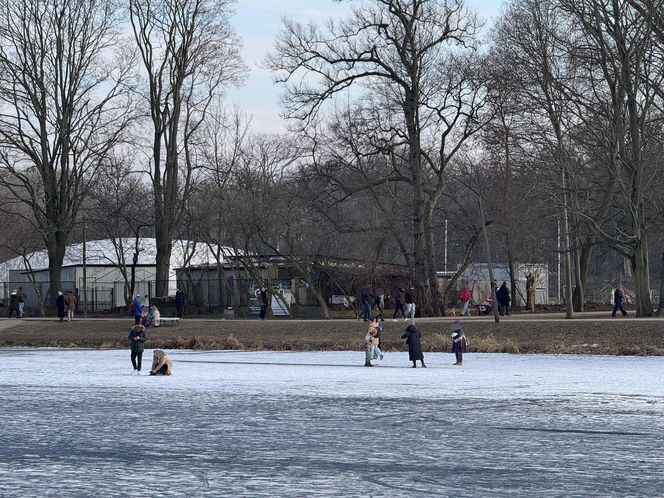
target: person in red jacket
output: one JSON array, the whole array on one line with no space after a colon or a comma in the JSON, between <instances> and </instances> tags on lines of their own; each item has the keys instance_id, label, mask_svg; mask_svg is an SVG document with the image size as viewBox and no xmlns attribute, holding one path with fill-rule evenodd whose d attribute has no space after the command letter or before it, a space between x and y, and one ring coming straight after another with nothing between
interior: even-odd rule
<instances>
[{"instance_id":1,"label":"person in red jacket","mask_svg":"<svg viewBox=\"0 0 664 498\"><path fill-rule=\"evenodd\" d=\"M470 289L465 285L460 292L459 296L459 300L463 307L460 313L461 316L470 316L469 308L469 304L471 300L471 293Z\"/></svg>"}]
</instances>

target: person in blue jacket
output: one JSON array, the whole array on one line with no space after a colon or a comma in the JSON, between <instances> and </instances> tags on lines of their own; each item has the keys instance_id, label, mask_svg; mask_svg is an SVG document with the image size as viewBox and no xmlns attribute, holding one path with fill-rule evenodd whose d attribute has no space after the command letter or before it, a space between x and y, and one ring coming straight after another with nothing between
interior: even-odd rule
<instances>
[{"instance_id":1,"label":"person in blue jacket","mask_svg":"<svg viewBox=\"0 0 664 498\"><path fill-rule=\"evenodd\" d=\"M142 315L142 305L140 297L141 296L137 294L134 298L132 302L133 308L133 315L135 319L135 325L139 325Z\"/></svg>"}]
</instances>

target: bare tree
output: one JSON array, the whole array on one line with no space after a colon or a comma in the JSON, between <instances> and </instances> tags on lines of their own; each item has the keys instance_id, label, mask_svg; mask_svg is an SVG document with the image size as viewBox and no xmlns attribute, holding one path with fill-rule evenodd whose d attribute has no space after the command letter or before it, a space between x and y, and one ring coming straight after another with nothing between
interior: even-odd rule
<instances>
[{"instance_id":1,"label":"bare tree","mask_svg":"<svg viewBox=\"0 0 664 498\"><path fill-rule=\"evenodd\" d=\"M385 110L383 117L376 115L377 131L376 145L395 154L405 171L397 171L388 181L408 183L412 192L411 225L413 252L413 278L417 291L418 304L429 313L440 314L440 299L436 283L436 263L432 224L432 216L445 188L445 171L452 158L469 138L481 128L483 99L474 44L478 26L476 18L465 9L461 0L372 0L357 7L349 17L338 22L330 21L323 27L301 25L287 21L268 64L277 74L277 81L286 84L287 94L284 99L288 116L299 120L305 129L315 124L326 104L350 88L379 103Z\"/></svg>"},{"instance_id":2,"label":"bare tree","mask_svg":"<svg viewBox=\"0 0 664 498\"><path fill-rule=\"evenodd\" d=\"M91 194L86 216L98 233L109 239L113 247L113 254L102 255L110 262L118 268L124 281L124 300L128 304L135 292L136 270L143 247L143 238L151 234L152 227L151 204L151 193L138 172L132 170L133 162L129 156L131 150L117 151L109 158L108 162L100 173L97 186Z\"/></svg>"},{"instance_id":3,"label":"bare tree","mask_svg":"<svg viewBox=\"0 0 664 498\"><path fill-rule=\"evenodd\" d=\"M198 164L196 153L196 136L207 116L210 104L223 90L226 85L240 82L245 69L239 58L239 42L229 25L232 0L130 0L130 18L135 40L139 50L145 82L142 94L152 127L150 140L149 171L153 187L157 256L156 295L167 295L169 263L172 246L172 239L185 204L191 193L193 176Z\"/></svg>"},{"instance_id":4,"label":"bare tree","mask_svg":"<svg viewBox=\"0 0 664 498\"><path fill-rule=\"evenodd\" d=\"M653 177L652 163L647 159L651 130L658 128L654 123L660 117L653 114L654 104L664 79L659 58L654 48L653 23L625 0L617 0L609 3L598 0L585 0L581 1L559 0L561 7L580 28L577 40L577 56L585 63L586 79L594 97L581 102L579 106L591 115L596 114L604 118L592 123L604 138L601 143L608 158L606 172L614 180L617 192L616 201L625 218L614 217L609 227L594 226L604 239L631 261L635 282L637 316L650 316L653 312L650 291L650 278L648 244L648 227L646 196Z\"/></svg>"},{"instance_id":5,"label":"bare tree","mask_svg":"<svg viewBox=\"0 0 664 498\"><path fill-rule=\"evenodd\" d=\"M124 83L132 61L125 59L121 65L109 59L109 53L118 47L119 12L116 3L103 0L27 0L20 2L1 0L0 5L0 182L13 194L2 199L2 206L11 209L12 203L23 203L31 209L31 216L25 216L24 221L32 224L39 232L48 251L51 289L59 289L61 269L66 245L85 195L92 186L98 169L125 129L130 116L128 103L124 93ZM55 293L51 293L51 302L55 300Z\"/></svg>"}]
</instances>

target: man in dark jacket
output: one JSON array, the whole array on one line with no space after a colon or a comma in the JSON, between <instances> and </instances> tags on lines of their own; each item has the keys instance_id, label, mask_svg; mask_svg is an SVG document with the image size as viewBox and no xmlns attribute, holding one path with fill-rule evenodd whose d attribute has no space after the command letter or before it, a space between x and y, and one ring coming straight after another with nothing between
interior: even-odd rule
<instances>
[{"instance_id":1,"label":"man in dark jacket","mask_svg":"<svg viewBox=\"0 0 664 498\"><path fill-rule=\"evenodd\" d=\"M128 338L131 342L131 359L134 370L139 375L141 370L142 357L144 350L144 344L147 337L145 329L142 325L136 325L129 331Z\"/></svg>"},{"instance_id":2,"label":"man in dark jacket","mask_svg":"<svg viewBox=\"0 0 664 498\"><path fill-rule=\"evenodd\" d=\"M269 302L268 295L268 291L267 286L263 285L260 290L260 298L261 302L260 319L265 320L268 310Z\"/></svg>"},{"instance_id":3,"label":"man in dark jacket","mask_svg":"<svg viewBox=\"0 0 664 498\"><path fill-rule=\"evenodd\" d=\"M371 321L371 301L369 296L367 293L363 293L361 301L362 308L362 312L361 316L364 322L368 322Z\"/></svg>"},{"instance_id":4,"label":"man in dark jacket","mask_svg":"<svg viewBox=\"0 0 664 498\"><path fill-rule=\"evenodd\" d=\"M24 309L25 303L27 296L25 292L23 291L22 286L19 286L17 294L18 300L18 316L19 318L23 318L24 314Z\"/></svg>"},{"instance_id":5,"label":"man in dark jacket","mask_svg":"<svg viewBox=\"0 0 664 498\"><path fill-rule=\"evenodd\" d=\"M176 315L178 318L182 318L183 313L184 301L185 301L184 297L184 292L181 288L176 291L175 301L176 311Z\"/></svg>"},{"instance_id":6,"label":"man in dark jacket","mask_svg":"<svg viewBox=\"0 0 664 498\"><path fill-rule=\"evenodd\" d=\"M621 287L620 286L615 289L614 294L614 305L611 316L616 317L617 310L621 311L623 318L628 314L624 309L622 304L624 297Z\"/></svg>"},{"instance_id":7,"label":"man in dark jacket","mask_svg":"<svg viewBox=\"0 0 664 498\"><path fill-rule=\"evenodd\" d=\"M508 290L506 282L503 282L500 288L496 292L496 298L498 302L498 309L501 316L505 315L509 315L510 292Z\"/></svg>"},{"instance_id":8,"label":"man in dark jacket","mask_svg":"<svg viewBox=\"0 0 664 498\"><path fill-rule=\"evenodd\" d=\"M404 288L397 288L395 295L395 305L393 317L393 321L396 321L398 311L401 311L402 316L405 321L406 317L403 305L404 299Z\"/></svg>"},{"instance_id":9,"label":"man in dark jacket","mask_svg":"<svg viewBox=\"0 0 664 498\"><path fill-rule=\"evenodd\" d=\"M418 328L413 323L406 328L404 333L400 338L405 339L408 346L409 352L409 358L413 363L412 368L416 368L416 362L417 360L421 361L421 367L426 368L423 358L423 354L421 346L421 334Z\"/></svg>"},{"instance_id":10,"label":"man in dark jacket","mask_svg":"<svg viewBox=\"0 0 664 498\"><path fill-rule=\"evenodd\" d=\"M17 318L20 317L19 308L18 292L17 289L13 289L10 295L9 306L9 314L8 316L10 319L15 311Z\"/></svg>"}]
</instances>

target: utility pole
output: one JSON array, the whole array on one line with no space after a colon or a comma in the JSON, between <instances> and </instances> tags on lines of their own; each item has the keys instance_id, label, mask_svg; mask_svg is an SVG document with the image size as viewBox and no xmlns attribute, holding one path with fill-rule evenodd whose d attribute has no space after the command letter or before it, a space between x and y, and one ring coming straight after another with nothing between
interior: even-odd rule
<instances>
[{"instance_id":1,"label":"utility pole","mask_svg":"<svg viewBox=\"0 0 664 498\"><path fill-rule=\"evenodd\" d=\"M444 272L447 272L448 252L448 221L449 220L445 219L444 224Z\"/></svg>"},{"instance_id":2,"label":"utility pole","mask_svg":"<svg viewBox=\"0 0 664 498\"><path fill-rule=\"evenodd\" d=\"M493 272L493 268L489 240L487 231L482 197L480 193L479 198L480 219L482 226L482 230L484 238L488 269L490 281L491 292L493 303L492 307L495 323L499 323L500 319L499 317L498 306L496 295L496 287Z\"/></svg>"},{"instance_id":3,"label":"utility pole","mask_svg":"<svg viewBox=\"0 0 664 498\"><path fill-rule=\"evenodd\" d=\"M84 317L87 318L87 270L86 247L86 222L84 218L83 223L83 249L82 253L83 273L83 283L82 287L83 295L83 305Z\"/></svg>"}]
</instances>

